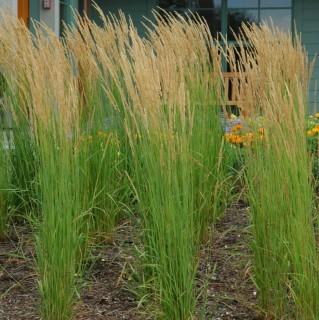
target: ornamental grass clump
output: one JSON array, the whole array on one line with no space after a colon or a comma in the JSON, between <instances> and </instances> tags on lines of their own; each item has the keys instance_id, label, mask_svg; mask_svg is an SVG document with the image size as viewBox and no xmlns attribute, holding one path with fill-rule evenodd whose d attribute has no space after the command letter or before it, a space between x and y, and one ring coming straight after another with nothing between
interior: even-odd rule
<instances>
[{"instance_id":1,"label":"ornamental grass clump","mask_svg":"<svg viewBox=\"0 0 319 320\"><path fill-rule=\"evenodd\" d=\"M307 87L309 78L309 64L298 37L293 41L291 36L277 29L265 25L260 27L254 26L243 26L243 36L238 38L241 48L237 52L240 61L235 59L236 50L229 49L229 58L233 70L240 72L243 85L242 98L252 118L263 115L264 133L263 139L255 139L246 154L248 194L253 230L254 274L259 293L260 304L267 314L277 319L287 318L292 319L319 319L318 262L314 226L314 194L311 181L311 169L310 160L307 153L306 132ZM244 49L244 44L248 41L248 47Z\"/></svg>"},{"instance_id":2,"label":"ornamental grass clump","mask_svg":"<svg viewBox=\"0 0 319 320\"><path fill-rule=\"evenodd\" d=\"M5 147L4 135L4 131L0 127L0 134L1 132L0 141L0 239L6 235L7 231L8 214L9 194L10 183L9 176L9 171L8 152Z\"/></svg>"},{"instance_id":3,"label":"ornamental grass clump","mask_svg":"<svg viewBox=\"0 0 319 320\"><path fill-rule=\"evenodd\" d=\"M40 194L42 215L37 238L37 261L39 273L39 287L42 299L41 310L44 319L71 319L76 292L76 287L81 265L82 253L85 249L86 236L86 228L83 224L83 181L80 170L82 166L82 160L75 148L79 139L78 90L77 80L73 68L61 42L51 31L38 29L35 41L37 45L34 49L34 58L27 80L31 84L30 97L33 108L35 124L35 131L40 160L39 177ZM54 61L58 64L58 68L52 68L46 61Z\"/></svg>"},{"instance_id":4,"label":"ornamental grass clump","mask_svg":"<svg viewBox=\"0 0 319 320\"><path fill-rule=\"evenodd\" d=\"M29 57L30 61L25 74L25 80L28 85L28 101L32 108L33 128L39 156L38 180L39 186L39 196L42 212L39 223L37 238L37 264L39 275L39 288L41 296L41 312L44 319L71 319L75 299L77 278L81 265L82 254L86 235L86 227L82 225L83 191L83 183L81 179L81 159L75 149L79 139L78 95L77 80L70 61L60 40L49 30L38 27L34 41L35 45ZM59 68L52 68L48 61L55 61Z\"/></svg>"},{"instance_id":5,"label":"ornamental grass clump","mask_svg":"<svg viewBox=\"0 0 319 320\"><path fill-rule=\"evenodd\" d=\"M26 96L28 92L27 84L25 82L25 67L28 60L29 54L33 46L31 34L23 24L19 23L11 17L1 14L0 41L0 70L6 83L6 88L3 94L3 104L2 106L6 121L5 125L8 130L7 134L8 158L10 165L10 187L11 191L10 198L10 204L13 210L21 216L27 217L30 213L34 213L38 212L38 208L36 174L38 163L34 138L32 131L32 106L27 104ZM24 83L24 89L19 88L20 83Z\"/></svg>"},{"instance_id":6,"label":"ornamental grass clump","mask_svg":"<svg viewBox=\"0 0 319 320\"><path fill-rule=\"evenodd\" d=\"M87 204L91 211L91 231L101 238L107 238L118 222L120 218L128 207L129 197L129 184L126 173L128 169L128 155L121 110L114 108L106 94L105 88L112 86L112 74L103 64L104 55L116 65L116 60L120 55L121 44L127 36L124 30L126 22L124 18L116 23L115 18L112 23L111 19L104 16L98 8L105 25L101 28L85 17L77 17L75 27L67 28L64 35L66 44L74 63L78 76L80 96L79 113L82 136L78 148L79 154L88 155L85 165L88 169L85 173L86 192L91 202Z\"/></svg>"},{"instance_id":7,"label":"ornamental grass clump","mask_svg":"<svg viewBox=\"0 0 319 320\"><path fill-rule=\"evenodd\" d=\"M129 26L127 39L116 64L103 55L100 64L112 73L114 87L106 88L108 95L117 108L124 111L124 123L132 154L132 168L131 177L138 202L138 211L142 219L144 252L143 256L144 270L144 281L143 286L147 288L144 298L148 297L156 316L167 319L191 319L194 314L196 299L195 279L198 260L197 255L199 245L208 223L214 220L220 199L220 183L222 139L223 134L218 114L218 99L215 84L220 80L212 77L212 58L218 58L209 49L211 40L208 28L202 21L167 16L165 20L156 15L156 31L150 26L148 40L140 38L135 29Z\"/></svg>"},{"instance_id":8,"label":"ornamental grass clump","mask_svg":"<svg viewBox=\"0 0 319 320\"><path fill-rule=\"evenodd\" d=\"M3 75L0 74L0 239L6 235L7 229L8 214L9 196L9 189L10 185L9 175L8 148L8 131L6 127L5 114L3 109L4 101L4 93L7 87L6 81Z\"/></svg>"},{"instance_id":9,"label":"ornamental grass clump","mask_svg":"<svg viewBox=\"0 0 319 320\"><path fill-rule=\"evenodd\" d=\"M193 168L193 180L192 185L197 215L196 220L199 238L205 238L208 224L215 221L224 211L226 196L225 190L226 174L225 163L223 157L223 144L222 140L223 130L221 122L221 111L220 107L222 98L220 89L222 82L220 53L212 46L213 42L208 26L198 16L191 16L184 18L175 18L171 15L162 13L155 13L155 29L149 29L150 42L157 56L161 74L161 83L164 93L164 103L181 90L178 86L180 76L185 82L185 103L190 105L179 111L182 116L190 117L190 150ZM168 51L177 60L176 75L171 75L175 70L167 63ZM173 40L177 37L181 39L180 43ZM166 75L167 70L170 74Z\"/></svg>"},{"instance_id":10,"label":"ornamental grass clump","mask_svg":"<svg viewBox=\"0 0 319 320\"><path fill-rule=\"evenodd\" d=\"M7 79L10 93L7 97L7 106L12 115L16 125L20 125L20 115L23 120L22 134L18 136L14 135L14 153L21 141L25 147L29 143L35 151L37 162L30 163L36 186L34 193L38 203L39 213L34 220L36 230L36 261L39 278L39 288L41 299L41 314L43 319L61 320L72 318L73 306L76 294L76 288L87 237L85 224L83 220L83 201L84 183L80 168L84 170L83 160L78 155L76 148L80 139L78 110L79 94L77 79L72 65L63 45L53 32L43 26L37 26L33 36L22 23L13 19L7 18L2 26L9 27L11 40L1 31L1 49L7 56L2 55L0 61ZM28 149L24 149L20 157L15 158L17 165L32 160ZM9 52L16 63L12 69L9 67ZM55 61L57 67L53 68L49 61ZM22 159L24 150L27 150L26 159Z\"/></svg>"}]
</instances>

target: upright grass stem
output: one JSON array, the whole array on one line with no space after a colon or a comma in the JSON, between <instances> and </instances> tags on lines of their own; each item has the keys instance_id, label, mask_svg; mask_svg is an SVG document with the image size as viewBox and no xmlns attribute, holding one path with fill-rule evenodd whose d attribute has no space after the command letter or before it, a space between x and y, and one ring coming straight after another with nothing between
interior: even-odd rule
<instances>
[{"instance_id":1,"label":"upright grass stem","mask_svg":"<svg viewBox=\"0 0 319 320\"><path fill-rule=\"evenodd\" d=\"M0 135L1 133L0 140L0 238L5 237L7 230L8 211L9 195L9 171L8 152L5 148L4 137L4 132L0 127Z\"/></svg>"},{"instance_id":2,"label":"upright grass stem","mask_svg":"<svg viewBox=\"0 0 319 320\"><path fill-rule=\"evenodd\" d=\"M237 40L249 39L251 45L246 49L242 46L236 62L234 51L230 50L229 56L232 69L241 73L241 81L246 84L247 89L242 91L242 98L252 118L263 116L265 134L263 140L257 139L246 153L248 196L250 202L254 238L253 243L255 279L259 290L260 302L266 313L278 319L286 318L293 319L318 319L319 314L318 265L313 217L314 210L313 205L314 194L311 182L311 168L307 150L305 134L305 115L309 66L298 38L293 42L290 36L276 29L267 27L247 26L243 28L243 36Z\"/></svg>"},{"instance_id":3,"label":"upright grass stem","mask_svg":"<svg viewBox=\"0 0 319 320\"><path fill-rule=\"evenodd\" d=\"M8 131L6 127L4 109L3 111L4 100L3 102L5 92L7 89L7 84L4 76L0 73L0 238L4 237L7 231L8 208L9 196L9 175L8 150L8 146L6 146L7 141L7 135Z\"/></svg>"},{"instance_id":4,"label":"upright grass stem","mask_svg":"<svg viewBox=\"0 0 319 320\"><path fill-rule=\"evenodd\" d=\"M10 147L8 152L11 171L10 188L13 192L10 196L10 201L12 209L20 214L20 216L28 216L30 212L34 213L38 213L38 200L36 197L36 169L38 164L32 129L32 106L28 104L28 99L29 90L25 75L26 68L33 46L31 34L24 25L3 14L1 18L1 39L0 68L6 83L6 90L2 92L4 101L3 106L3 111L7 119L11 119L5 125L11 129L8 142Z\"/></svg>"},{"instance_id":5,"label":"upright grass stem","mask_svg":"<svg viewBox=\"0 0 319 320\"><path fill-rule=\"evenodd\" d=\"M76 291L76 277L79 272L80 258L79 254L80 246L80 208L81 201L79 191L79 165L75 160L72 145L62 133L54 134L54 128L38 128L40 155L39 183L41 188L42 220L37 238L37 261L40 278L40 290L42 301L41 308L43 319L62 320L72 318L73 308Z\"/></svg>"},{"instance_id":6,"label":"upright grass stem","mask_svg":"<svg viewBox=\"0 0 319 320\"><path fill-rule=\"evenodd\" d=\"M48 30L43 31L39 29L36 36L37 46L34 50L35 58L28 74L28 81L32 84L31 97L35 122L35 134L40 157L39 184L42 213L37 240L37 261L40 280L39 285L42 301L41 308L43 319L61 320L71 319L76 296L77 283L79 279L83 256L86 252L87 236L87 228L83 220L83 215L86 203L83 188L86 184L80 170L87 171L85 158L79 156L79 152L75 147L79 144L80 130L78 104L79 98L77 81L70 61L60 40ZM59 62L59 68L53 70L46 62L49 56ZM42 83L49 84L49 90L38 90Z\"/></svg>"},{"instance_id":7,"label":"upright grass stem","mask_svg":"<svg viewBox=\"0 0 319 320\"><path fill-rule=\"evenodd\" d=\"M126 131L130 144L132 156L132 177L139 205L138 210L143 222L143 241L145 250L144 271L147 282L142 285L147 287L155 303L160 305L158 317L168 319L191 319L194 313L196 301L195 279L198 262L196 256L200 242L209 222L215 219L214 205L222 199L213 196L220 177L219 157L222 144L222 132L218 115L218 99L212 76L211 57L206 45L211 41L206 25L199 21L193 22L167 16L169 23L158 17L156 31L149 30L149 40L141 39L132 28L116 67L100 52L101 60L110 71L117 86L116 90L107 90L110 100L114 102L117 108L124 108ZM177 49L173 40L177 34L180 41Z\"/></svg>"},{"instance_id":8,"label":"upright grass stem","mask_svg":"<svg viewBox=\"0 0 319 320\"><path fill-rule=\"evenodd\" d=\"M118 109L114 108L108 98L104 88L112 86L112 79L110 71L105 69L99 58L98 49L110 59L115 61L120 54L118 46L123 36L124 23L117 26L113 25L110 19L103 16L106 25L102 28L93 23L86 17L77 17L76 27L67 29L65 33L65 40L68 48L73 58L78 72L81 97L80 104L80 122L83 138L78 151L87 157L86 162L87 170L84 174L87 182L86 189L91 200L86 206L91 209L91 231L100 238L108 238L128 205L129 189L126 174L128 167L127 150L123 126L122 116Z\"/></svg>"},{"instance_id":9,"label":"upright grass stem","mask_svg":"<svg viewBox=\"0 0 319 320\"><path fill-rule=\"evenodd\" d=\"M31 174L36 185L35 192L40 213L36 222L37 231L36 242L36 254L37 269L39 276L39 288L41 299L41 310L42 318L48 320L64 320L72 318L76 290L77 276L81 267L82 256L85 251L86 235L82 220L83 201L82 197L83 192L80 168L84 167L75 149L79 138L78 103L79 97L76 78L73 69L62 42L54 35L52 31L43 26L38 26L34 37L20 22L7 18L0 33L3 41L1 63L5 70L11 94L8 96L9 110L12 114L16 125L14 139L13 158L17 166L21 165L27 177ZM16 64L11 68L9 62L9 52L15 53ZM53 68L47 61L54 61L58 64L59 68ZM32 181L22 177L22 181L28 184ZM16 38L19 40L19 49L17 54ZM37 161L32 161L34 149ZM9 36L3 32L8 31ZM22 123L24 127L18 127Z\"/></svg>"}]
</instances>

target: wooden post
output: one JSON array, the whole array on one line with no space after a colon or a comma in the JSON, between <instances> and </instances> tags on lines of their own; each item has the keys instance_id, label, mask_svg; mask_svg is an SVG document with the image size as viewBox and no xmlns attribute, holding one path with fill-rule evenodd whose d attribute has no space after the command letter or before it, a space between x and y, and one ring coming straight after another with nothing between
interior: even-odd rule
<instances>
[{"instance_id":1,"label":"wooden post","mask_svg":"<svg viewBox=\"0 0 319 320\"><path fill-rule=\"evenodd\" d=\"M83 0L83 10L82 14L84 15L85 14L89 17L90 14L91 0Z\"/></svg>"},{"instance_id":2,"label":"wooden post","mask_svg":"<svg viewBox=\"0 0 319 320\"><path fill-rule=\"evenodd\" d=\"M89 5L88 0L84 0L83 9L85 13L89 13L88 12Z\"/></svg>"},{"instance_id":3,"label":"wooden post","mask_svg":"<svg viewBox=\"0 0 319 320\"><path fill-rule=\"evenodd\" d=\"M30 18L29 9L29 0L18 0L18 18L22 20L28 27L29 25L29 16Z\"/></svg>"}]
</instances>

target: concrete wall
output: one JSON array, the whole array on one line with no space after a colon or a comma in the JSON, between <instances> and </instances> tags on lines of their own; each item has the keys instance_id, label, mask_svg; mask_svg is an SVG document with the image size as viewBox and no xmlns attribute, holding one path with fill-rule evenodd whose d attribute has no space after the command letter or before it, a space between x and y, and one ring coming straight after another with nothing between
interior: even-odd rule
<instances>
[{"instance_id":1,"label":"concrete wall","mask_svg":"<svg viewBox=\"0 0 319 320\"><path fill-rule=\"evenodd\" d=\"M308 52L309 58L312 59L319 54L319 0L295 0L295 4L294 13L297 29L301 36L302 41L304 45ZM315 111L319 111L319 62L317 57L311 80L309 94L309 108L311 112Z\"/></svg>"},{"instance_id":2,"label":"concrete wall","mask_svg":"<svg viewBox=\"0 0 319 320\"><path fill-rule=\"evenodd\" d=\"M60 29L60 1L58 0L51 0L52 4L51 9L43 9L41 0L36 0L39 1L40 11L40 20L45 23L53 29L57 35L59 35ZM30 0L33 1L37 1L35 0Z\"/></svg>"},{"instance_id":3,"label":"concrete wall","mask_svg":"<svg viewBox=\"0 0 319 320\"><path fill-rule=\"evenodd\" d=\"M0 0L0 11L8 11L15 15L17 15L17 0Z\"/></svg>"}]
</instances>

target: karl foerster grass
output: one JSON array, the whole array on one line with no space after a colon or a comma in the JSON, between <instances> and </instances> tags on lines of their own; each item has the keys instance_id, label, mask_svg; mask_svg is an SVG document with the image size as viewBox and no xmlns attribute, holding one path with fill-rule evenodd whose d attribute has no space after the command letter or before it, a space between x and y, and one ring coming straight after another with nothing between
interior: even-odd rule
<instances>
[{"instance_id":1,"label":"karl foerster grass","mask_svg":"<svg viewBox=\"0 0 319 320\"><path fill-rule=\"evenodd\" d=\"M19 45L22 52L16 59L17 64L11 69L3 55L1 62L4 68L12 71L8 74L8 82L11 92L19 92L19 105L14 99L15 95L8 95L9 104L14 120L17 121L17 114L22 116L25 126L21 132L26 133L24 142L18 131L14 139L15 146L14 153L20 146L20 142L25 144L34 142L34 149L37 155L37 162L28 165L37 165L35 176L37 182L36 193L40 209L36 224L36 262L39 279L39 288L41 299L41 314L44 319L71 319L75 300L77 276L81 263L81 245L84 241L85 236L80 228L82 207L80 166L74 148L75 142L78 138L77 102L78 98L77 82L71 65L62 43L51 31L42 26L38 27L30 43L31 33L19 22L14 20L8 29L11 36L3 42L2 50L12 52L16 51L16 39L19 39ZM57 62L60 68L52 68L47 64L48 58ZM23 157L24 153L23 149L18 149L22 151L18 156ZM19 157L15 159L19 166Z\"/></svg>"},{"instance_id":2,"label":"karl foerster grass","mask_svg":"<svg viewBox=\"0 0 319 320\"><path fill-rule=\"evenodd\" d=\"M103 16L104 26L99 27L87 18L78 17L75 28L66 29L65 38L67 46L75 62L77 68L80 93L79 120L83 139L79 146L79 153L88 158L85 164L87 168L86 174L86 190L91 200L87 205L91 212L91 230L98 238L109 237L118 221L122 217L129 206L129 197L130 191L126 173L129 167L126 136L124 132L123 110L118 108L114 108L106 94L105 89L113 86L113 74L102 61L105 57L112 62L113 66L117 66L117 58L120 54L126 34L126 21L123 17L117 24L111 23L111 19Z\"/></svg>"},{"instance_id":3,"label":"karl foerster grass","mask_svg":"<svg viewBox=\"0 0 319 320\"><path fill-rule=\"evenodd\" d=\"M30 118L32 106L28 105L28 86L25 82L26 61L33 47L32 36L25 26L14 19L3 14L1 21L1 40L0 69L5 81L5 90L2 91L3 98L2 111L12 120L6 124L11 127L10 140L10 149L8 153L10 166L11 176L10 187L11 191L10 198L10 204L13 210L23 214L19 216L23 216L32 212L36 212L38 208L38 203L36 197L36 174L37 162L32 131L32 119ZM23 88L20 87L23 82Z\"/></svg>"},{"instance_id":4,"label":"karl foerster grass","mask_svg":"<svg viewBox=\"0 0 319 320\"><path fill-rule=\"evenodd\" d=\"M210 55L207 48L210 38L206 24L177 19L170 16L169 24L158 19L158 31L150 32L149 40L141 39L133 29L126 45L126 55L122 54L116 66L100 52L103 63L115 76L116 91L106 90L110 99L118 107L123 107L126 133L130 143L133 167L131 176L139 203L138 210L143 220L144 266L145 281L142 286L149 286L147 293L159 307L159 316L168 319L190 319L194 312L196 302L195 279L197 264L196 255L200 241L209 221L214 220L214 201L218 201L214 192L219 176L219 158L222 145L222 130L219 122L217 93L211 76ZM180 40L178 50L172 40L177 34Z\"/></svg>"},{"instance_id":5,"label":"karl foerster grass","mask_svg":"<svg viewBox=\"0 0 319 320\"><path fill-rule=\"evenodd\" d=\"M247 26L243 28L244 37L250 40L249 48L241 47L239 61L235 59L235 52L230 49L228 53L233 70L241 72L241 80L247 84L247 89L242 92L244 101L252 117L263 116L264 134L263 139L256 139L246 153L248 196L251 207L251 216L253 224L253 232L254 272L261 305L267 313L277 318L286 317L294 319L318 319L319 310L317 285L318 281L318 261L313 220L313 204L314 194L311 182L311 168L307 150L305 132L305 115L307 104L307 86L309 75L309 65L299 39L292 40L291 35L267 26Z\"/></svg>"},{"instance_id":6,"label":"karl foerster grass","mask_svg":"<svg viewBox=\"0 0 319 320\"><path fill-rule=\"evenodd\" d=\"M4 237L7 231L8 211L10 181L9 178L9 172L8 151L5 147L4 136L5 132L0 126L0 184L0 238Z\"/></svg>"}]
</instances>

